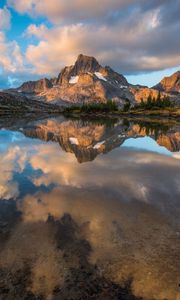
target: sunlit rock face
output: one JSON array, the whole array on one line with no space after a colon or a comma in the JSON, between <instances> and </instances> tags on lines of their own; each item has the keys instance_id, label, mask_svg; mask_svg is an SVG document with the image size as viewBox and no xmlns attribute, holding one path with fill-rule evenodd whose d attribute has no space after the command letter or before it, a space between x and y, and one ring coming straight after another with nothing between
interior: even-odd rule
<instances>
[{"instance_id":1,"label":"sunlit rock face","mask_svg":"<svg viewBox=\"0 0 180 300\"><path fill-rule=\"evenodd\" d=\"M178 71L172 75L168 77L164 77L161 81L160 83L153 87L156 89L160 91L163 91L171 93L180 93L180 71Z\"/></svg>"},{"instance_id":2,"label":"sunlit rock face","mask_svg":"<svg viewBox=\"0 0 180 300\"><path fill-rule=\"evenodd\" d=\"M46 78L36 81L31 81L23 83L19 88L19 92L30 93L39 93L45 91L50 88L54 87L53 86L51 82L51 81Z\"/></svg>"},{"instance_id":3,"label":"sunlit rock face","mask_svg":"<svg viewBox=\"0 0 180 300\"><path fill-rule=\"evenodd\" d=\"M119 107L123 107L127 100L130 101L131 107L142 100L146 101L149 95L156 98L160 90L162 96L164 95L169 96L171 101L178 107L180 104L180 90L179 71L169 77L165 77L160 83L152 88L149 88L145 86L135 85L130 85L124 76L116 72L108 66L102 67L97 60L93 57L80 54L77 59L74 65L64 67L57 77L50 79L45 78L35 81L24 82L19 88L12 90L15 92L22 93L35 100L47 101L51 103L56 103L60 105L69 105L75 103L81 104L85 102L102 102L104 103L111 99L117 103Z\"/></svg>"},{"instance_id":4,"label":"sunlit rock face","mask_svg":"<svg viewBox=\"0 0 180 300\"><path fill-rule=\"evenodd\" d=\"M78 56L77 60L74 65L69 67L65 67L60 73L57 79L56 85L54 91L50 89L45 94L41 94L41 96L45 96L48 101L53 101L58 99L58 96L62 100L72 103L93 102L91 101L105 102L109 99L115 100L120 106L124 105L124 101L128 98L133 105L134 98L132 94L128 88L129 85L125 77L115 72L109 67L102 67L97 61L94 57L86 56L82 54Z\"/></svg>"},{"instance_id":5,"label":"sunlit rock face","mask_svg":"<svg viewBox=\"0 0 180 300\"><path fill-rule=\"evenodd\" d=\"M60 73L57 80L57 83L62 84L62 83L66 83L68 84L71 77L73 76L77 76L81 74L88 74L88 72L93 74L94 72L99 71L99 70L101 67L95 58L93 57L83 56L85 55L80 54L77 59L77 60L74 65L69 67L65 67Z\"/></svg>"},{"instance_id":6,"label":"sunlit rock face","mask_svg":"<svg viewBox=\"0 0 180 300\"><path fill-rule=\"evenodd\" d=\"M148 86L134 85L129 84L125 77L123 75L116 72L108 66L102 67L94 57L80 54L75 62L73 66L67 66L57 75L59 76L49 79L45 78L35 81L29 81L22 84L19 88L7 90L10 92L23 94L32 99L44 101L51 103L55 103L62 106L66 105L87 103L92 102L99 102L104 103L111 99L116 102L121 109L128 100L131 106L133 106L142 100L146 101L149 95L156 98L160 90L162 96L168 96L174 105L180 107L180 70L169 77L165 77L159 84L151 88L146 87Z\"/></svg>"},{"instance_id":7,"label":"sunlit rock face","mask_svg":"<svg viewBox=\"0 0 180 300\"><path fill-rule=\"evenodd\" d=\"M150 95L152 97L156 99L159 93L159 90L154 87L155 88L142 87L138 85L139 86L131 86L130 88L130 92L134 95L135 101L138 104L143 100L145 103ZM160 91L161 97L165 97L164 96L168 97L172 104L176 107L176 106L179 107L180 105L180 93L171 93L173 92L162 90L164 91Z\"/></svg>"},{"instance_id":8,"label":"sunlit rock face","mask_svg":"<svg viewBox=\"0 0 180 300\"><path fill-rule=\"evenodd\" d=\"M77 59L74 65L66 67L59 73L58 77L50 80L46 79L38 80L40 81L27 82L18 88L18 92L30 93L34 94L35 99L45 100L49 102L55 102L61 104L65 101L70 104L73 103L94 102L92 101L101 102L105 102L110 99L116 101L119 106L123 106L126 100L129 100L132 106L134 103L134 97L129 89L129 85L125 77L112 70L110 67L102 67L94 57L84 55L80 54Z\"/></svg>"},{"instance_id":9,"label":"sunlit rock face","mask_svg":"<svg viewBox=\"0 0 180 300\"><path fill-rule=\"evenodd\" d=\"M97 61L94 57L87 56L80 54L77 59L74 65L70 67L65 67L60 73L57 80L57 83L61 84L62 83L66 83L68 84L72 76L76 76L85 74L96 75L94 76L96 79L100 79L105 82L109 80L112 83L120 84L124 86L128 86L128 83L124 76L119 74L114 71L109 67L102 67ZM84 82L84 84L88 84L88 80Z\"/></svg>"},{"instance_id":10,"label":"sunlit rock face","mask_svg":"<svg viewBox=\"0 0 180 300\"><path fill-rule=\"evenodd\" d=\"M151 88L146 87L138 85L136 86L131 85L130 88L131 93L135 96L135 100L138 104L142 98L145 102L147 100L148 96L152 95L150 96L157 98L159 92L161 92L162 97L163 96L169 96L170 100L177 106L179 106L180 104L180 71L177 72L168 77L163 78L161 82L153 87Z\"/></svg>"},{"instance_id":11,"label":"sunlit rock face","mask_svg":"<svg viewBox=\"0 0 180 300\"><path fill-rule=\"evenodd\" d=\"M144 100L145 102L150 95L153 97L157 98L159 92L157 90L148 88L149 87L141 87L139 86L135 87L136 86L130 88L130 89L134 96L137 103L140 103L143 98L143 102Z\"/></svg>"}]
</instances>

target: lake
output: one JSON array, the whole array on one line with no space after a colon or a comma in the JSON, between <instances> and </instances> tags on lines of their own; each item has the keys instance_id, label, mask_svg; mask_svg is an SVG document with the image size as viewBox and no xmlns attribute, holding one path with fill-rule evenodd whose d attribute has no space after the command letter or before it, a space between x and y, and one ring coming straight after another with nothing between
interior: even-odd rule
<instances>
[{"instance_id":1,"label":"lake","mask_svg":"<svg viewBox=\"0 0 180 300\"><path fill-rule=\"evenodd\" d=\"M119 119L66 119L62 116L38 119L0 119L0 163L1 167L0 180L0 299L48 299L72 300L86 299L113 300L117 299L176 300L180 299L180 183L180 124L174 122L170 124L165 121L151 121Z\"/></svg>"}]
</instances>

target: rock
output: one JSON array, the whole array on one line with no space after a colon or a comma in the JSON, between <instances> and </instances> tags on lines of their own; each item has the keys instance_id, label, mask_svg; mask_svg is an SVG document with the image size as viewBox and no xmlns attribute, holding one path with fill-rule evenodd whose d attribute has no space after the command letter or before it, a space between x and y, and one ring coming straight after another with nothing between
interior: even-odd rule
<instances>
[{"instance_id":1,"label":"rock","mask_svg":"<svg viewBox=\"0 0 180 300\"><path fill-rule=\"evenodd\" d=\"M57 78L53 78L49 80L45 78L45 79L23 83L17 90L18 92L25 93L28 97L28 94L36 100L46 101L56 103L62 106L62 101L69 103L80 103L96 101L97 102L106 102L110 99L117 102L118 106L123 106L127 99L130 101L131 105L134 105L134 97L129 88L129 84L124 76L114 71L109 66L102 67L94 57L84 55L80 54L77 59L74 65L65 67L59 74Z\"/></svg>"},{"instance_id":2,"label":"rock","mask_svg":"<svg viewBox=\"0 0 180 300\"><path fill-rule=\"evenodd\" d=\"M130 90L133 94L137 103L140 103L142 98L145 102L150 94L153 97L157 98L157 97L159 93L159 91L151 88L146 87L142 87L138 86L137 87L133 86L134 87L130 87Z\"/></svg>"},{"instance_id":3,"label":"rock","mask_svg":"<svg viewBox=\"0 0 180 300\"><path fill-rule=\"evenodd\" d=\"M158 90L160 91L164 91L170 93L180 93L180 71L177 71L177 72L168 77L164 77L161 81L161 82L154 86L153 88Z\"/></svg>"},{"instance_id":4,"label":"rock","mask_svg":"<svg viewBox=\"0 0 180 300\"><path fill-rule=\"evenodd\" d=\"M57 82L59 84L69 83L70 78L81 74L89 73L93 73L99 70L101 67L97 61L94 57L87 56L80 54L77 59L74 65L69 67L65 67L60 73L58 77Z\"/></svg>"},{"instance_id":5,"label":"rock","mask_svg":"<svg viewBox=\"0 0 180 300\"><path fill-rule=\"evenodd\" d=\"M53 86L57 84L57 79L58 78L54 77L50 79L50 81Z\"/></svg>"},{"instance_id":6,"label":"rock","mask_svg":"<svg viewBox=\"0 0 180 300\"><path fill-rule=\"evenodd\" d=\"M37 81L29 81L22 84L18 89L19 92L32 93L39 93L47 90L48 89L53 87L53 85L51 81L46 78L42 78L44 79L41 79Z\"/></svg>"},{"instance_id":7,"label":"rock","mask_svg":"<svg viewBox=\"0 0 180 300\"><path fill-rule=\"evenodd\" d=\"M16 115L14 114L23 113L32 113L36 112L40 113L47 112L60 112L60 108L58 106L39 101L33 100L26 97L22 95L14 93L14 92L9 93L5 92L0 92L0 114L8 114L10 113Z\"/></svg>"},{"instance_id":8,"label":"rock","mask_svg":"<svg viewBox=\"0 0 180 300\"><path fill-rule=\"evenodd\" d=\"M60 73L58 77L57 82L56 90L52 89L48 90L44 95L48 101L57 101L60 99L66 101L70 103L79 103L96 101L97 102L106 102L109 98L117 102L119 106L123 106L127 98L133 106L134 102L134 98L133 95L128 88L129 85L125 77L112 70L110 67L102 67L97 61L94 57L86 56L81 54L78 57L74 65L73 66L65 67Z\"/></svg>"},{"instance_id":9,"label":"rock","mask_svg":"<svg viewBox=\"0 0 180 300\"><path fill-rule=\"evenodd\" d=\"M157 85L152 88L149 88L145 86L135 85L130 85L124 76L116 72L108 66L102 67L94 57L80 54L77 59L74 65L68 66L62 69L57 78L55 77L49 80L46 78L35 81L29 81L24 83L18 88L12 91L23 95L24 94L31 99L57 104L62 106L76 103L81 104L85 102L106 102L109 100L115 101L119 107L123 107L127 100L129 101L131 106L133 106L142 100L146 101L150 94L156 98L160 90L162 94L170 96L170 100L177 106L180 106L180 71L177 72L170 77L166 77Z\"/></svg>"}]
</instances>

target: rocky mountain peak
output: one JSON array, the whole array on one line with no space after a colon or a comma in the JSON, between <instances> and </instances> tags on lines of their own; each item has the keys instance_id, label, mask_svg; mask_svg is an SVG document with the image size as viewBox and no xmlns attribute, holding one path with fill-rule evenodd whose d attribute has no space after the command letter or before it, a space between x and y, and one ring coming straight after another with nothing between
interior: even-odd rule
<instances>
[{"instance_id":1,"label":"rocky mountain peak","mask_svg":"<svg viewBox=\"0 0 180 300\"><path fill-rule=\"evenodd\" d=\"M142 98L146 101L149 95L157 97L159 89L163 95L169 94L173 103L178 105L180 89L180 71L177 72L169 77L165 77L154 89L146 87L130 85L124 76L115 71L110 66L101 66L97 60L92 56L80 54L73 65L64 67L59 74L57 78L56 77L49 80L46 78L39 80L26 82L16 90L19 94L21 92L27 96L39 100L49 102L58 103L62 105L66 104L77 103L81 104L85 102L105 102L110 99L118 104L119 107L123 107L128 100L132 106L137 102L140 102Z\"/></svg>"},{"instance_id":2,"label":"rocky mountain peak","mask_svg":"<svg viewBox=\"0 0 180 300\"><path fill-rule=\"evenodd\" d=\"M176 72L170 76L166 77L163 78L160 82L160 83L153 87L156 89L160 91L170 92L175 93L180 93L180 71L178 71Z\"/></svg>"},{"instance_id":3,"label":"rocky mountain peak","mask_svg":"<svg viewBox=\"0 0 180 300\"><path fill-rule=\"evenodd\" d=\"M20 87L17 90L28 96L47 101L57 103L72 103L97 102L105 102L110 99L117 102L119 106L123 106L128 99L133 106L134 100L134 96L130 91L128 82L124 76L116 72L108 66L104 67L100 65L98 61L92 56L80 54L77 58L74 65L64 67L59 74L57 78L48 79L44 79L36 81L26 82Z\"/></svg>"},{"instance_id":4,"label":"rocky mountain peak","mask_svg":"<svg viewBox=\"0 0 180 300\"><path fill-rule=\"evenodd\" d=\"M46 78L41 79L36 81L30 81L23 83L19 88L18 87L19 91L29 93L38 93L44 91L45 91L53 86L51 82L51 81Z\"/></svg>"},{"instance_id":5,"label":"rocky mountain peak","mask_svg":"<svg viewBox=\"0 0 180 300\"><path fill-rule=\"evenodd\" d=\"M82 72L83 73L91 72L92 73L98 71L101 67L98 62L95 58L91 56L87 56L82 54L80 54L77 59L73 68L73 72L75 76L76 75Z\"/></svg>"}]
</instances>

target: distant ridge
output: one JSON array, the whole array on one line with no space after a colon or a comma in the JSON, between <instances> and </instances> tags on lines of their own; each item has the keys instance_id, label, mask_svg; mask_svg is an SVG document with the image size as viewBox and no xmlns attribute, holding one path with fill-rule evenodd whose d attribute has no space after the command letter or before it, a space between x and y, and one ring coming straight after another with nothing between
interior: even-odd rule
<instances>
[{"instance_id":1,"label":"distant ridge","mask_svg":"<svg viewBox=\"0 0 180 300\"><path fill-rule=\"evenodd\" d=\"M154 86L154 89L156 89L160 91L168 92L173 93L180 93L180 71L178 71L176 72L170 76L166 77L163 78L158 84Z\"/></svg>"}]
</instances>

